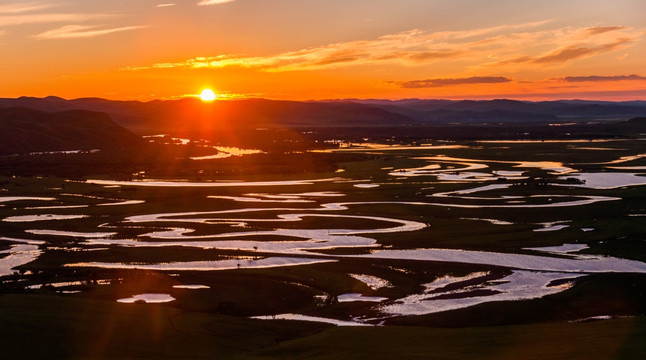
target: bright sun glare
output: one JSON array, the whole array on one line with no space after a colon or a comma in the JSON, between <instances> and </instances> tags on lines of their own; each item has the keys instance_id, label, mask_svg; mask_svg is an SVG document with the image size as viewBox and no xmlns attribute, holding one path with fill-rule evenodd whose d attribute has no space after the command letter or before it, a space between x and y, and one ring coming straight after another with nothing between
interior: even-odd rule
<instances>
[{"instance_id":1,"label":"bright sun glare","mask_svg":"<svg viewBox=\"0 0 646 360\"><path fill-rule=\"evenodd\" d=\"M210 89L205 89L201 92L200 97L202 101L214 101L216 97L215 93Z\"/></svg>"}]
</instances>

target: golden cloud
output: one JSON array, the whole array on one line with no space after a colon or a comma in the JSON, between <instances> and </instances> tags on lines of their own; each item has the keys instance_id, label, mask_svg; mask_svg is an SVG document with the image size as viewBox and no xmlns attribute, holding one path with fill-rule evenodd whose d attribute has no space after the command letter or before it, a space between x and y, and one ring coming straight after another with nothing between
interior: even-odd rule
<instances>
[{"instance_id":1,"label":"golden cloud","mask_svg":"<svg viewBox=\"0 0 646 360\"><path fill-rule=\"evenodd\" d=\"M535 30L549 23L546 21L459 31L427 32L420 30L413 30L387 35L371 40L361 40L336 43L290 51L273 55L260 57L227 54L207 57L198 57L176 62L158 63L150 65L126 68L126 70L139 70L169 68L213 68L236 67L255 69L268 72L298 71L323 69L347 66L379 64L394 64L402 66L420 66L448 60L456 60L468 63L472 67L504 67L508 65L529 63L546 65L571 61L623 48L643 37L643 32L620 26L593 27L573 28L569 27L547 30Z\"/></svg>"},{"instance_id":2,"label":"golden cloud","mask_svg":"<svg viewBox=\"0 0 646 360\"><path fill-rule=\"evenodd\" d=\"M198 2L197 5L202 6L216 5L228 3L235 1L236 0L202 0Z\"/></svg>"}]
</instances>

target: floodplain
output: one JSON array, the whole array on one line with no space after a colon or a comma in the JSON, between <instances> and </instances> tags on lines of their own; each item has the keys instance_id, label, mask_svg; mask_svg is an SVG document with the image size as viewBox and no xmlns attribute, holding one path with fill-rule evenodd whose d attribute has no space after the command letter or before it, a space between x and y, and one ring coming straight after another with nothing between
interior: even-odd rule
<instances>
[{"instance_id":1,"label":"floodplain","mask_svg":"<svg viewBox=\"0 0 646 360\"><path fill-rule=\"evenodd\" d=\"M390 358L405 346L410 358L422 358L431 350L445 358L539 358L589 355L593 358L636 358L646 350L644 313L646 309L646 156L643 139L604 139L579 141L502 141L442 142L418 145L355 144L339 149L316 149L332 160L330 169L283 174L245 174L217 176L151 177L136 171L130 179L97 172L83 177L4 175L0 180L0 315L3 325L2 349L25 358L72 357L88 353L90 337L96 338L96 357L117 358L127 351L134 358L187 358L215 356L246 358L360 358ZM215 169L222 159L215 157L190 160ZM263 162L267 154L250 152L239 156ZM26 347L25 335L36 337L36 346ZM384 341L397 336L397 344L385 348ZM103 346L109 341L120 345L119 351ZM23 322L43 324L40 328L28 328ZM157 345L160 339L168 340L163 352ZM553 342L552 353L540 344ZM528 341L518 334L532 334L534 341ZM558 334L575 334L567 342ZM446 337L462 338L459 345Z\"/></svg>"}]
</instances>

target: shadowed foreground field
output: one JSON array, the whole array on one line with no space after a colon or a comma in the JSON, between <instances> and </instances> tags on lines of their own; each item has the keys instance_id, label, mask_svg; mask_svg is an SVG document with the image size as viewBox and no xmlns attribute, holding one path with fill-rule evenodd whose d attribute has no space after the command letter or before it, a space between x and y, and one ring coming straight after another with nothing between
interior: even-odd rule
<instances>
[{"instance_id":1,"label":"shadowed foreground field","mask_svg":"<svg viewBox=\"0 0 646 360\"><path fill-rule=\"evenodd\" d=\"M187 312L163 305L142 305L126 306L113 302L68 298L57 296L5 295L0 298L0 320L3 329L0 344L3 358L11 359L74 358L139 359L191 359L214 358L257 359L391 359L395 358L416 359L428 358L443 359L605 359L609 358L638 359L646 352L646 321L642 318L626 318L602 321L449 329L445 328L388 326L384 327L344 327L292 321L263 321L197 312ZM232 335L246 333L244 337Z\"/></svg>"}]
</instances>

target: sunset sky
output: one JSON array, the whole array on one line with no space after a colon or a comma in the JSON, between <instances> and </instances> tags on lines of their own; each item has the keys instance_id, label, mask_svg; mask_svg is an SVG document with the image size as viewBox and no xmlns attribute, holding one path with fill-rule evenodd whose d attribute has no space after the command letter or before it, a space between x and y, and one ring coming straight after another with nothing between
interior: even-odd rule
<instances>
[{"instance_id":1,"label":"sunset sky","mask_svg":"<svg viewBox=\"0 0 646 360\"><path fill-rule=\"evenodd\" d=\"M107 0L16 1L0 0L0 97L57 95L65 98L92 97L127 100L173 99L200 93L203 88L212 88L220 98L256 97L297 100L351 98L425 98L474 99L507 98L533 100L556 99L587 99L620 100L646 99L646 0L544 0L540 1L464 0Z\"/></svg>"}]
</instances>

